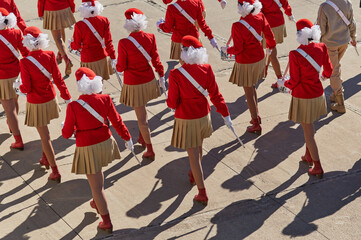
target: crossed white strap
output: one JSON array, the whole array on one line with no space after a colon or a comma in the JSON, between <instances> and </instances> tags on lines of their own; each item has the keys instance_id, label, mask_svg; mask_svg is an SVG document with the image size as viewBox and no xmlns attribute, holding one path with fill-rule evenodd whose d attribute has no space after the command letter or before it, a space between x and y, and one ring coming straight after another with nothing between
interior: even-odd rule
<instances>
[{"instance_id":1,"label":"crossed white strap","mask_svg":"<svg viewBox=\"0 0 361 240\"><path fill-rule=\"evenodd\" d=\"M21 55L18 52L8 40L0 34L0 39L11 51L15 56L17 58Z\"/></svg>"},{"instance_id":2,"label":"crossed white strap","mask_svg":"<svg viewBox=\"0 0 361 240\"><path fill-rule=\"evenodd\" d=\"M274 3L275 1L277 5L281 8L282 8L282 5L280 1L278 0L274 0Z\"/></svg>"},{"instance_id":3,"label":"crossed white strap","mask_svg":"<svg viewBox=\"0 0 361 240\"><path fill-rule=\"evenodd\" d=\"M86 19L81 20L87 25L97 39L101 44L103 48L105 48L105 44L103 39L93 26L93 25Z\"/></svg>"},{"instance_id":4,"label":"crossed white strap","mask_svg":"<svg viewBox=\"0 0 361 240\"><path fill-rule=\"evenodd\" d=\"M43 65L40 64L35 58L31 56L27 56L26 58L32 62L49 80L52 80L52 76Z\"/></svg>"},{"instance_id":5,"label":"crossed white strap","mask_svg":"<svg viewBox=\"0 0 361 240\"><path fill-rule=\"evenodd\" d=\"M178 68L178 69L190 82L198 91L206 97L209 95L208 91L201 86L186 70L182 67Z\"/></svg>"},{"instance_id":6,"label":"crossed white strap","mask_svg":"<svg viewBox=\"0 0 361 240\"><path fill-rule=\"evenodd\" d=\"M179 5L178 3L174 3L173 6L175 6L183 16L187 18L192 24L195 24L195 20L180 6Z\"/></svg>"},{"instance_id":7,"label":"crossed white strap","mask_svg":"<svg viewBox=\"0 0 361 240\"><path fill-rule=\"evenodd\" d=\"M127 39L131 41L138 49L143 55L147 60L148 62L151 61L151 57L146 51L132 36L128 36L128 38Z\"/></svg>"},{"instance_id":8,"label":"crossed white strap","mask_svg":"<svg viewBox=\"0 0 361 240\"><path fill-rule=\"evenodd\" d=\"M347 26L351 25L350 24L350 21L348 20L344 14L339 8L336 4L328 0L325 2L330 5L330 6L334 8L334 9L338 14Z\"/></svg>"},{"instance_id":9,"label":"crossed white strap","mask_svg":"<svg viewBox=\"0 0 361 240\"><path fill-rule=\"evenodd\" d=\"M256 32L256 30L245 21L242 19L243 20L238 21L242 24L255 36L258 41L262 41L263 38Z\"/></svg>"},{"instance_id":10,"label":"crossed white strap","mask_svg":"<svg viewBox=\"0 0 361 240\"><path fill-rule=\"evenodd\" d=\"M320 72L321 71L321 67L317 64L315 60L303 50L299 48L295 50L300 53L306 60L308 60L309 63L315 68L317 72Z\"/></svg>"},{"instance_id":11,"label":"crossed white strap","mask_svg":"<svg viewBox=\"0 0 361 240\"><path fill-rule=\"evenodd\" d=\"M93 116L102 123L104 124L105 122L103 117L97 112L87 103L84 101L80 99L79 99L75 102L77 102L83 107Z\"/></svg>"}]
</instances>

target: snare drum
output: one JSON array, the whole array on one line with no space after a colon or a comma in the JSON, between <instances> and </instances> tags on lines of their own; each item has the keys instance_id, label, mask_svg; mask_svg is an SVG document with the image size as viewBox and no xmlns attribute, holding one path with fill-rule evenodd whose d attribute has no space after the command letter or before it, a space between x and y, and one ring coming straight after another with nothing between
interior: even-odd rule
<instances>
[{"instance_id":1,"label":"snare drum","mask_svg":"<svg viewBox=\"0 0 361 240\"><path fill-rule=\"evenodd\" d=\"M81 55L81 51L72 49L69 44L68 49L71 54L72 54L80 57Z\"/></svg>"},{"instance_id":2,"label":"snare drum","mask_svg":"<svg viewBox=\"0 0 361 240\"><path fill-rule=\"evenodd\" d=\"M235 61L235 55L233 55L226 53L221 50L221 60L226 61Z\"/></svg>"},{"instance_id":3,"label":"snare drum","mask_svg":"<svg viewBox=\"0 0 361 240\"><path fill-rule=\"evenodd\" d=\"M292 90L291 90L288 88L284 86L279 86L278 88L280 92L285 93L291 94ZM282 80L284 82L290 79L290 78L289 76L285 76Z\"/></svg>"}]
</instances>

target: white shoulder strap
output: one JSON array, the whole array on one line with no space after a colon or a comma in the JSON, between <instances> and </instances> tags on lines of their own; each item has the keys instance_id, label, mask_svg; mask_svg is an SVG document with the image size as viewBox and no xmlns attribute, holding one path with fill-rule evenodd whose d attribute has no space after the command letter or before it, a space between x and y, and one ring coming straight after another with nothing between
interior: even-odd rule
<instances>
[{"instance_id":1,"label":"white shoulder strap","mask_svg":"<svg viewBox=\"0 0 361 240\"><path fill-rule=\"evenodd\" d=\"M280 1L278 0L274 0L274 3L275 1L277 5L281 8L282 8L282 5Z\"/></svg>"},{"instance_id":2,"label":"white shoulder strap","mask_svg":"<svg viewBox=\"0 0 361 240\"><path fill-rule=\"evenodd\" d=\"M147 60L148 62L151 61L151 57L146 51L132 36L128 36L128 38L127 39L131 41L138 49L143 55Z\"/></svg>"},{"instance_id":3,"label":"white shoulder strap","mask_svg":"<svg viewBox=\"0 0 361 240\"><path fill-rule=\"evenodd\" d=\"M180 6L179 5L178 3L174 3L173 5L177 8L177 11L178 9L180 13L185 17L193 24L195 24L195 20Z\"/></svg>"},{"instance_id":4,"label":"white shoulder strap","mask_svg":"<svg viewBox=\"0 0 361 240\"><path fill-rule=\"evenodd\" d=\"M348 20L344 14L335 3L331 2L333 1L326 0L326 3L330 5L330 6L334 8L334 9L338 14L347 26L351 25L350 24L350 21Z\"/></svg>"},{"instance_id":5,"label":"white shoulder strap","mask_svg":"<svg viewBox=\"0 0 361 240\"><path fill-rule=\"evenodd\" d=\"M201 86L186 70L182 67L178 68L178 69L192 84L196 89L206 97L209 95L208 91Z\"/></svg>"},{"instance_id":6,"label":"white shoulder strap","mask_svg":"<svg viewBox=\"0 0 361 240\"><path fill-rule=\"evenodd\" d=\"M105 122L103 117L97 112L87 103L84 101L80 99L79 99L75 102L77 102L83 107L93 116L102 123L104 124Z\"/></svg>"},{"instance_id":7,"label":"white shoulder strap","mask_svg":"<svg viewBox=\"0 0 361 240\"><path fill-rule=\"evenodd\" d=\"M307 59L309 63L315 68L317 72L320 72L321 71L321 67L316 63L316 61L303 50L299 48L295 50L300 53L305 59L306 57L306 61Z\"/></svg>"},{"instance_id":8,"label":"white shoulder strap","mask_svg":"<svg viewBox=\"0 0 361 240\"><path fill-rule=\"evenodd\" d=\"M105 44L103 39L93 26L93 25L86 19L81 20L87 25L97 39L101 44L103 48L105 48Z\"/></svg>"},{"instance_id":9,"label":"white shoulder strap","mask_svg":"<svg viewBox=\"0 0 361 240\"><path fill-rule=\"evenodd\" d=\"M8 40L0 34L0 39L11 51L15 56L16 58L20 57L20 54L18 52Z\"/></svg>"},{"instance_id":10,"label":"white shoulder strap","mask_svg":"<svg viewBox=\"0 0 361 240\"><path fill-rule=\"evenodd\" d=\"M261 42L263 38L256 32L256 30L245 21L243 19L238 21L242 24L255 36L257 40Z\"/></svg>"},{"instance_id":11,"label":"white shoulder strap","mask_svg":"<svg viewBox=\"0 0 361 240\"><path fill-rule=\"evenodd\" d=\"M52 80L52 75L47 71L48 70L44 68L46 67L42 67L44 66L40 64L35 58L31 56L27 56L26 58L32 62L49 80Z\"/></svg>"}]
</instances>

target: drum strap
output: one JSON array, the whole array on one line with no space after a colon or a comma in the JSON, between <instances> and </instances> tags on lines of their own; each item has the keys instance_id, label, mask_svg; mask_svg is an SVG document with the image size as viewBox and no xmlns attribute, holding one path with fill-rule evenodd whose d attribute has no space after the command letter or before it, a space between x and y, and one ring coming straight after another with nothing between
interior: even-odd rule
<instances>
[{"instance_id":1,"label":"drum strap","mask_svg":"<svg viewBox=\"0 0 361 240\"><path fill-rule=\"evenodd\" d=\"M21 55L18 52L8 40L0 34L0 39L11 51L15 56L17 58Z\"/></svg>"},{"instance_id":2,"label":"drum strap","mask_svg":"<svg viewBox=\"0 0 361 240\"><path fill-rule=\"evenodd\" d=\"M195 20L180 6L179 5L178 3L174 3L173 6L175 6L179 12L193 24L195 24Z\"/></svg>"},{"instance_id":3,"label":"drum strap","mask_svg":"<svg viewBox=\"0 0 361 240\"><path fill-rule=\"evenodd\" d=\"M332 7L338 14L346 25L348 26L350 25L350 21L348 20L344 14L339 8L336 4L331 1L327 0L326 3Z\"/></svg>"},{"instance_id":4,"label":"drum strap","mask_svg":"<svg viewBox=\"0 0 361 240\"><path fill-rule=\"evenodd\" d=\"M201 86L186 70L182 67L178 68L178 69L190 82L198 91L206 97L209 95L208 91Z\"/></svg>"},{"instance_id":5,"label":"drum strap","mask_svg":"<svg viewBox=\"0 0 361 240\"><path fill-rule=\"evenodd\" d=\"M79 99L75 102L77 102L84 108L93 116L102 123L104 124L105 122L103 117L97 112L87 103L84 101L80 99Z\"/></svg>"},{"instance_id":6,"label":"drum strap","mask_svg":"<svg viewBox=\"0 0 361 240\"><path fill-rule=\"evenodd\" d=\"M132 36L128 36L128 38L127 39L131 41L143 55L149 63L150 60L151 62L151 57L146 51Z\"/></svg>"},{"instance_id":7,"label":"drum strap","mask_svg":"<svg viewBox=\"0 0 361 240\"><path fill-rule=\"evenodd\" d=\"M101 44L103 48L105 48L105 44L103 39L93 26L93 25L86 19L81 20L87 25L97 39Z\"/></svg>"},{"instance_id":8,"label":"drum strap","mask_svg":"<svg viewBox=\"0 0 361 240\"><path fill-rule=\"evenodd\" d=\"M256 30L245 21L243 19L238 21L245 26L255 37L257 40L261 42L263 38L256 32Z\"/></svg>"},{"instance_id":9,"label":"drum strap","mask_svg":"<svg viewBox=\"0 0 361 240\"><path fill-rule=\"evenodd\" d=\"M52 80L52 76L43 65L40 64L35 58L31 56L27 56L26 58L32 62L49 80Z\"/></svg>"},{"instance_id":10,"label":"drum strap","mask_svg":"<svg viewBox=\"0 0 361 240\"><path fill-rule=\"evenodd\" d=\"M321 71L321 67L317 64L315 60L303 50L299 48L296 51L300 53L311 65L315 68L318 73Z\"/></svg>"},{"instance_id":11,"label":"drum strap","mask_svg":"<svg viewBox=\"0 0 361 240\"><path fill-rule=\"evenodd\" d=\"M280 1L278 0L274 0L275 3L281 8L282 8L282 5Z\"/></svg>"}]
</instances>

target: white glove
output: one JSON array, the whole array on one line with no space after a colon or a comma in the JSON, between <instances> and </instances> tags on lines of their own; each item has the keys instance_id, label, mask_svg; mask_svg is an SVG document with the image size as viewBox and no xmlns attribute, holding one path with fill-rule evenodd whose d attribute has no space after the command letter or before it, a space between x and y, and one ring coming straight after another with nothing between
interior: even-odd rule
<instances>
[{"instance_id":1,"label":"white glove","mask_svg":"<svg viewBox=\"0 0 361 240\"><path fill-rule=\"evenodd\" d=\"M221 49L222 52L227 54L227 52L228 46L222 46Z\"/></svg>"},{"instance_id":2,"label":"white glove","mask_svg":"<svg viewBox=\"0 0 361 240\"><path fill-rule=\"evenodd\" d=\"M135 150L134 149L134 145L131 138L129 139L131 140L127 141L126 140L125 147L131 151Z\"/></svg>"},{"instance_id":3,"label":"white glove","mask_svg":"<svg viewBox=\"0 0 361 240\"><path fill-rule=\"evenodd\" d=\"M61 129L63 129L64 125L64 121L62 121L61 124Z\"/></svg>"},{"instance_id":4,"label":"white glove","mask_svg":"<svg viewBox=\"0 0 361 240\"><path fill-rule=\"evenodd\" d=\"M116 69L117 61L116 59L111 59L111 64L113 69Z\"/></svg>"},{"instance_id":5,"label":"white glove","mask_svg":"<svg viewBox=\"0 0 361 240\"><path fill-rule=\"evenodd\" d=\"M165 23L165 21L163 17L161 19L156 22L157 29L158 27L159 29L159 25L163 23Z\"/></svg>"},{"instance_id":6,"label":"white glove","mask_svg":"<svg viewBox=\"0 0 361 240\"><path fill-rule=\"evenodd\" d=\"M228 128L232 128L233 124L232 125L232 121L229 114L228 116L224 117L223 118L225 124Z\"/></svg>"},{"instance_id":7,"label":"white glove","mask_svg":"<svg viewBox=\"0 0 361 240\"><path fill-rule=\"evenodd\" d=\"M270 56L272 52L272 49L266 48L266 55L267 53L269 57Z\"/></svg>"},{"instance_id":8,"label":"white glove","mask_svg":"<svg viewBox=\"0 0 361 240\"><path fill-rule=\"evenodd\" d=\"M288 16L288 19L291 21L296 22L296 20L294 16L295 15L290 15L292 16Z\"/></svg>"},{"instance_id":9,"label":"white glove","mask_svg":"<svg viewBox=\"0 0 361 240\"><path fill-rule=\"evenodd\" d=\"M72 99L68 99L70 100L65 100L65 103L68 105L71 101L72 103Z\"/></svg>"},{"instance_id":10,"label":"white glove","mask_svg":"<svg viewBox=\"0 0 361 240\"><path fill-rule=\"evenodd\" d=\"M15 89L19 89L20 85L22 84L21 79L16 79L13 84L13 88Z\"/></svg>"},{"instance_id":11,"label":"white glove","mask_svg":"<svg viewBox=\"0 0 361 240\"><path fill-rule=\"evenodd\" d=\"M216 38L212 38L210 41L211 44L213 48L218 48L218 45L216 40L214 39Z\"/></svg>"},{"instance_id":12,"label":"white glove","mask_svg":"<svg viewBox=\"0 0 361 240\"><path fill-rule=\"evenodd\" d=\"M160 77L159 84L160 82L160 85L164 92L168 89L166 89L165 81L165 77L163 76L164 77Z\"/></svg>"},{"instance_id":13,"label":"white glove","mask_svg":"<svg viewBox=\"0 0 361 240\"><path fill-rule=\"evenodd\" d=\"M224 9L226 7L227 3L227 1L225 0L221 0L220 4L221 4L222 9Z\"/></svg>"}]
</instances>

